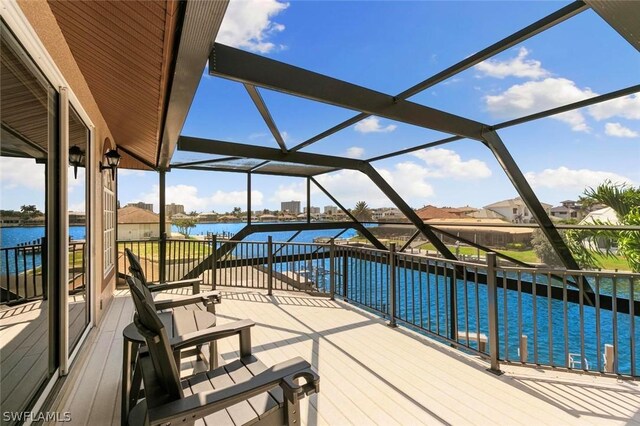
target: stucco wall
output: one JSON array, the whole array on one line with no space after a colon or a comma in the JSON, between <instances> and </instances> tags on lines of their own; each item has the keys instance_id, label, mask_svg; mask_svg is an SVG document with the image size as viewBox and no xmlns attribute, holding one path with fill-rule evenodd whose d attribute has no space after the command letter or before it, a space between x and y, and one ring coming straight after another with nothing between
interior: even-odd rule
<instances>
[{"instance_id":1,"label":"stucco wall","mask_svg":"<svg viewBox=\"0 0 640 426\"><path fill-rule=\"evenodd\" d=\"M103 142L107 138L115 142L99 108L67 44L48 3L42 0L18 0L18 4L44 46L69 85L69 89L73 92L95 127L94 131L92 151L96 166L101 159ZM99 322L112 297L115 286L115 280L113 276L105 280L103 276L103 249L102 196L103 176L95 167L89 171L92 182L92 205L94 209L91 215L91 234L94 238L94 248L91 257L96 274L91 281L91 289L94 294L100 294L94 305L96 320ZM104 178L108 178L106 173Z\"/></svg>"}]
</instances>

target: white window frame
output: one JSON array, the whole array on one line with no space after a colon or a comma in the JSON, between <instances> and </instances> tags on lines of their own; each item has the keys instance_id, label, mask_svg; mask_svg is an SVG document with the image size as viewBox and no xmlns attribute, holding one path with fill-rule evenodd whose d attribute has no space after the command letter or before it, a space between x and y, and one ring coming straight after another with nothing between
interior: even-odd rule
<instances>
[{"instance_id":1,"label":"white window frame","mask_svg":"<svg viewBox=\"0 0 640 426\"><path fill-rule=\"evenodd\" d=\"M116 210L116 199L115 192L113 189L113 183L109 176L105 177L103 171L103 247L104 251L103 262L104 276L106 277L115 267L115 255L114 255L116 240L115 232L116 232L115 220Z\"/></svg>"}]
</instances>

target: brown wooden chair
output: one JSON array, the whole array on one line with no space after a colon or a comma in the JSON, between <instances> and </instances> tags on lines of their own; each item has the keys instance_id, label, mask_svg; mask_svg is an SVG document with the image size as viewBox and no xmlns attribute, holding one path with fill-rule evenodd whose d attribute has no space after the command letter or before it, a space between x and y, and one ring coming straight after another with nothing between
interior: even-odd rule
<instances>
[{"instance_id":1,"label":"brown wooden chair","mask_svg":"<svg viewBox=\"0 0 640 426\"><path fill-rule=\"evenodd\" d=\"M144 398L135 405L128 415L128 424L133 425L192 424L200 418L207 424L300 425L299 400L305 396L319 391L319 378L308 362L298 357L269 368L252 355L250 329L256 324L248 319L180 336L170 339L163 323L142 290L142 286L134 277L128 280L136 309L134 323L140 333L146 340L148 351L140 356L139 360L144 382ZM233 336L239 336L240 358L213 370L181 379L173 354L177 348L197 345Z\"/></svg>"}]
</instances>

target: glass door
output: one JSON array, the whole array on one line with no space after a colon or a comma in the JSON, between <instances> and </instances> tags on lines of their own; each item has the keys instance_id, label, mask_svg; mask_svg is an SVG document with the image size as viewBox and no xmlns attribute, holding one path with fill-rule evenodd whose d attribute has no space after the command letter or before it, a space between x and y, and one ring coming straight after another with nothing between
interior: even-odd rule
<instances>
[{"instance_id":1,"label":"glass door","mask_svg":"<svg viewBox=\"0 0 640 426\"><path fill-rule=\"evenodd\" d=\"M87 162L90 157L90 136L89 129L84 123L76 111L69 107L69 163L67 191L69 226L68 273L68 328L69 354L72 353L90 322L89 309L90 304L88 291L89 283L89 246L88 242L89 230L89 216L88 201L89 175L86 171Z\"/></svg>"},{"instance_id":2,"label":"glass door","mask_svg":"<svg viewBox=\"0 0 640 426\"><path fill-rule=\"evenodd\" d=\"M59 364L59 294L54 277L58 272L50 248L54 232L48 224L57 213L50 208L55 204L58 183L51 177L56 175L56 148L58 144L58 128L57 124L58 94L41 74L4 24L0 21L0 99L1 136L0 141L0 392L2 413L19 413L27 409L39 395ZM9 420L3 415L3 423L13 424L20 420L10 416Z\"/></svg>"}]
</instances>

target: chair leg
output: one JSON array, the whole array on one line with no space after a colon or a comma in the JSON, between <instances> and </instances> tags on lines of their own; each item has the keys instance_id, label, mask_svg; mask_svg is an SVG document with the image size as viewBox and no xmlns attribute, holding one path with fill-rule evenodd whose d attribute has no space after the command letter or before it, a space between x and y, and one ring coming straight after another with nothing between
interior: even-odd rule
<instances>
[{"instance_id":1,"label":"chair leg","mask_svg":"<svg viewBox=\"0 0 640 426\"><path fill-rule=\"evenodd\" d=\"M210 342L209 343L209 370L213 370L218 367L218 358L217 341L212 341Z\"/></svg>"},{"instance_id":2,"label":"chair leg","mask_svg":"<svg viewBox=\"0 0 640 426\"><path fill-rule=\"evenodd\" d=\"M286 411L285 416L286 414L285 424L292 426L296 426L300 425L300 419L299 400L294 402L290 401L285 397L285 405Z\"/></svg>"},{"instance_id":3,"label":"chair leg","mask_svg":"<svg viewBox=\"0 0 640 426\"><path fill-rule=\"evenodd\" d=\"M179 373L181 369L181 351L179 350L175 350L173 353L174 359L177 367Z\"/></svg>"},{"instance_id":4,"label":"chair leg","mask_svg":"<svg viewBox=\"0 0 640 426\"><path fill-rule=\"evenodd\" d=\"M202 361L204 359L202 349L203 345L197 345L196 348L196 356L198 361Z\"/></svg>"}]
</instances>

